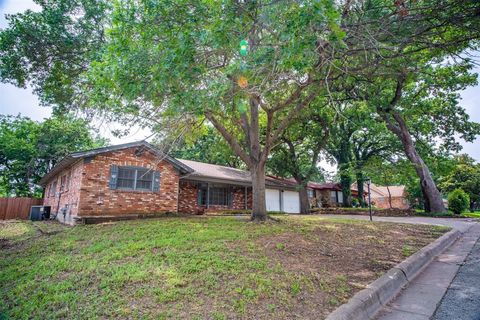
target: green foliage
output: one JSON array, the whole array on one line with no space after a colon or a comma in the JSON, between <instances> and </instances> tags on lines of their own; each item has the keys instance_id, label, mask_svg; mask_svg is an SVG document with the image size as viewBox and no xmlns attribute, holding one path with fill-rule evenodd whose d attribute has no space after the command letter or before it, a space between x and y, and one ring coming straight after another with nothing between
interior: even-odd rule
<instances>
[{"instance_id":1,"label":"green foliage","mask_svg":"<svg viewBox=\"0 0 480 320\"><path fill-rule=\"evenodd\" d=\"M222 136L213 128L205 125L197 130L191 136L184 139L178 144L174 145L170 152L171 155L178 158L232 167L244 169L244 165L238 157L234 153Z\"/></svg>"},{"instance_id":2,"label":"green foliage","mask_svg":"<svg viewBox=\"0 0 480 320\"><path fill-rule=\"evenodd\" d=\"M456 189L449 193L448 198L448 206L451 211L458 215L465 211L468 208L470 199L469 198L468 194L466 193L461 189Z\"/></svg>"},{"instance_id":3,"label":"green foliage","mask_svg":"<svg viewBox=\"0 0 480 320\"><path fill-rule=\"evenodd\" d=\"M441 179L440 188L446 192L450 192L456 189L461 189L467 193L469 197L471 210L473 210L476 203L480 201L480 164L476 163L473 159L466 155L454 157L453 166Z\"/></svg>"},{"instance_id":4,"label":"green foliage","mask_svg":"<svg viewBox=\"0 0 480 320\"><path fill-rule=\"evenodd\" d=\"M321 158L321 154L325 149L329 134L329 125L333 119L333 110L321 107L318 100L310 110L306 110L297 120L288 127L282 135L280 142L272 151L271 155L267 162L267 169L274 175L284 177L293 177L300 184L304 186L310 181L316 181L320 182L324 181L324 175L321 168L318 167L318 163Z\"/></svg>"},{"instance_id":5,"label":"green foliage","mask_svg":"<svg viewBox=\"0 0 480 320\"><path fill-rule=\"evenodd\" d=\"M36 184L58 161L71 152L93 148L105 145L107 141L92 135L92 130L87 121L77 119L67 116L58 116L47 119L43 122L35 122L26 117L0 116L0 190L3 196L41 196L41 190Z\"/></svg>"},{"instance_id":6,"label":"green foliage","mask_svg":"<svg viewBox=\"0 0 480 320\"><path fill-rule=\"evenodd\" d=\"M8 27L0 31L0 77L3 81L22 87L30 84L43 103L63 108L81 103L80 88L83 84L80 77L100 51L101 45L105 39L104 29L105 19L109 11L108 1L74 0L35 0L42 9L38 12L28 10L22 13L7 15Z\"/></svg>"}]
</instances>

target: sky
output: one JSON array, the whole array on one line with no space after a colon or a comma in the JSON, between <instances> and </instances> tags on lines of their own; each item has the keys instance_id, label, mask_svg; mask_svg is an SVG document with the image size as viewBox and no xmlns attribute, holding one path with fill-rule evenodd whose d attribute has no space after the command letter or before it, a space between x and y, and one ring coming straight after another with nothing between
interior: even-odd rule
<instances>
[{"instance_id":1,"label":"sky","mask_svg":"<svg viewBox=\"0 0 480 320\"><path fill-rule=\"evenodd\" d=\"M24 89L15 87L13 85L0 83L0 114L16 115L20 114L39 121L50 116L51 112L51 108L40 106L38 99L32 92L30 88ZM150 136L149 130L142 130L134 127L126 137L118 138L111 134L111 130L118 128L118 125L112 124L107 124L98 122L97 128L102 136L109 138L112 144L142 140ZM466 89L460 94L462 99L460 103L467 111L473 121L480 122L480 85ZM27 9L36 10L40 8L31 0L0 0L0 28L4 28L8 25L4 15L22 12ZM480 137L473 143L462 143L464 147L461 153L467 153L478 161L480 161ZM480 67L477 67L476 72L480 74ZM330 171L332 167L328 166Z\"/></svg>"}]
</instances>

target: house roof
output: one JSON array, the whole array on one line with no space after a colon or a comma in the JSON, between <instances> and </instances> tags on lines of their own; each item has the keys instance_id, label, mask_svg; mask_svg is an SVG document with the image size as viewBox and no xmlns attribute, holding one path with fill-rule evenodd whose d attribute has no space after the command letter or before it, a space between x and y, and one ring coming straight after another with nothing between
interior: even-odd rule
<instances>
[{"instance_id":1,"label":"house roof","mask_svg":"<svg viewBox=\"0 0 480 320\"><path fill-rule=\"evenodd\" d=\"M189 173L193 171L190 167L186 166L179 161L161 152L151 144L145 141L138 141L134 142L110 146L72 153L68 155L55 165L53 169L49 172L39 181L39 185L45 186L48 181L57 174L66 168L70 166L79 160L82 159L95 156L99 154L120 150L133 147L137 147L144 148L163 158L170 163L182 173Z\"/></svg>"},{"instance_id":2,"label":"house roof","mask_svg":"<svg viewBox=\"0 0 480 320\"><path fill-rule=\"evenodd\" d=\"M376 186L384 195L384 196L388 197L390 190L390 195L393 197L400 197L404 196L405 192L405 186Z\"/></svg>"},{"instance_id":3,"label":"house roof","mask_svg":"<svg viewBox=\"0 0 480 320\"><path fill-rule=\"evenodd\" d=\"M338 183L321 183L309 182L308 185L308 187L312 189L323 190L334 190L341 191L342 189L340 184Z\"/></svg>"},{"instance_id":4,"label":"house roof","mask_svg":"<svg viewBox=\"0 0 480 320\"><path fill-rule=\"evenodd\" d=\"M391 196L394 197L401 197L405 195L405 193L406 187L402 185L400 186L381 186L371 183L370 185L371 195L372 199L388 197L390 191ZM357 190L358 190L357 185L355 182L353 185L352 183L352 189ZM367 184L364 184L364 189L367 193L368 188Z\"/></svg>"},{"instance_id":5,"label":"house roof","mask_svg":"<svg viewBox=\"0 0 480 320\"><path fill-rule=\"evenodd\" d=\"M251 185L252 181L250 172L244 170L218 165L199 162L190 160L178 159L183 164L193 169L193 172L181 178L187 179L218 182L232 182L244 185ZM270 176L266 176L265 182L267 186L274 187L281 187L292 188L297 186L296 182L278 177Z\"/></svg>"},{"instance_id":6,"label":"house roof","mask_svg":"<svg viewBox=\"0 0 480 320\"><path fill-rule=\"evenodd\" d=\"M150 151L163 158L177 168L181 173L186 174L181 178L187 178L195 180L199 180L217 182L235 183L243 185L251 185L251 176L248 171L217 165L188 160L178 159L173 158L161 152L154 146L145 141L134 142L77 152L71 154L65 157L49 172L40 180L39 184L43 186L53 177L79 160L89 157L95 156L99 154L115 151L133 147L140 147ZM271 187L292 188L296 187L296 183L289 180L277 177L266 176L266 185Z\"/></svg>"}]
</instances>

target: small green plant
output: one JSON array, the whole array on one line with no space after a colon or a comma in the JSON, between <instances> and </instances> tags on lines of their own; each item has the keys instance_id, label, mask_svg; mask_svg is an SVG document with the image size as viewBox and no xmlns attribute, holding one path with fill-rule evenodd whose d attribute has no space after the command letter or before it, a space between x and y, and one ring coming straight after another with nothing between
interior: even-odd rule
<instances>
[{"instance_id":1,"label":"small green plant","mask_svg":"<svg viewBox=\"0 0 480 320\"><path fill-rule=\"evenodd\" d=\"M299 282L298 281L294 281L291 285L291 292L293 296L297 296L300 292L301 290L301 286Z\"/></svg>"},{"instance_id":2,"label":"small green plant","mask_svg":"<svg viewBox=\"0 0 480 320\"><path fill-rule=\"evenodd\" d=\"M455 189L449 194L448 199L448 206L451 211L455 214L459 215L460 214L468 208L470 200L468 194L466 193L461 189Z\"/></svg>"},{"instance_id":3,"label":"small green plant","mask_svg":"<svg viewBox=\"0 0 480 320\"><path fill-rule=\"evenodd\" d=\"M407 245L404 245L402 248L402 254L404 257L408 257L414 253L414 249L411 247Z\"/></svg>"}]
</instances>

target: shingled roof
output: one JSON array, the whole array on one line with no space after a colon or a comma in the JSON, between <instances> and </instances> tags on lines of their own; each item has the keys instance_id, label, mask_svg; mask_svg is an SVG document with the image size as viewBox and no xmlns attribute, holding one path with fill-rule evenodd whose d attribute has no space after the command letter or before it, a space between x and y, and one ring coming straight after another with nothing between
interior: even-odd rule
<instances>
[{"instance_id":1,"label":"shingled roof","mask_svg":"<svg viewBox=\"0 0 480 320\"><path fill-rule=\"evenodd\" d=\"M128 143L72 153L65 157L49 172L40 180L39 185L44 186L53 177L76 162L82 159L95 156L99 154L135 147L144 148L150 151L169 162L183 174L182 178L188 178L194 180L199 180L217 182L232 183L249 186L252 182L250 173L247 171L219 165L209 164L190 160L176 159L165 154L149 143L145 141L140 141L136 142ZM291 188L295 188L297 184L285 179L266 176L266 185L272 187Z\"/></svg>"},{"instance_id":2,"label":"shingled roof","mask_svg":"<svg viewBox=\"0 0 480 320\"><path fill-rule=\"evenodd\" d=\"M252 182L250 172L244 170L218 165L199 162L190 160L180 159L177 160L194 170L193 172L181 178L187 179L225 183L234 183L242 185L250 186ZM273 187L294 188L298 185L289 181L291 180L270 176L266 176L266 181L265 179L266 186Z\"/></svg>"},{"instance_id":3,"label":"shingled roof","mask_svg":"<svg viewBox=\"0 0 480 320\"><path fill-rule=\"evenodd\" d=\"M144 148L169 162L182 173L189 173L193 171L192 169L175 159L161 152L151 144L145 141L138 141L134 142L110 146L72 153L63 158L60 162L55 165L53 169L49 172L39 181L39 185L45 186L48 181L57 174L66 168L70 166L79 160L89 157L92 157L99 154L120 150L133 147L137 147Z\"/></svg>"}]
</instances>

